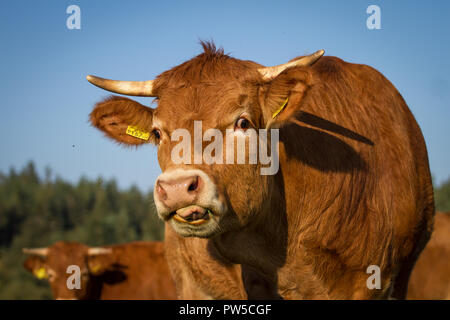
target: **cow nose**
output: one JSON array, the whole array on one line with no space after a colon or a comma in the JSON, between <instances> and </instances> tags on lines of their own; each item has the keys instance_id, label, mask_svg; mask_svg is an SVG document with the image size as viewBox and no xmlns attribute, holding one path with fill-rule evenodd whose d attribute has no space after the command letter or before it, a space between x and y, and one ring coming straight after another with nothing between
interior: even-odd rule
<instances>
[{"instance_id":1,"label":"cow nose","mask_svg":"<svg viewBox=\"0 0 450 320\"><path fill-rule=\"evenodd\" d=\"M159 178L156 184L156 193L158 198L166 207L171 209L174 211L185 206L192 204L197 198L202 189L203 185L202 179L197 175L187 177L179 178Z\"/></svg>"}]
</instances>

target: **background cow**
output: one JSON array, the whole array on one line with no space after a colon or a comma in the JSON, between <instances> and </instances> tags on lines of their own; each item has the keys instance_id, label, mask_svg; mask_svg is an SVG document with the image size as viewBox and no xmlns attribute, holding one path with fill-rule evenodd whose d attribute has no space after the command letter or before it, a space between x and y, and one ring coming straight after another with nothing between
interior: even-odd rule
<instances>
[{"instance_id":1,"label":"background cow","mask_svg":"<svg viewBox=\"0 0 450 320\"><path fill-rule=\"evenodd\" d=\"M407 299L450 299L450 212L445 213L436 212L434 230L430 240L420 256L412 272L407 295Z\"/></svg>"},{"instance_id":2,"label":"background cow","mask_svg":"<svg viewBox=\"0 0 450 320\"><path fill-rule=\"evenodd\" d=\"M48 280L55 299L99 299L103 300L112 299L176 299L176 291L164 255L164 244L160 242L137 242L93 248L77 242L58 242L47 248L23 249L24 253L31 254L24 263L25 268L39 278ZM69 265L78 265L81 271L81 289L68 289L67 280L70 275L66 272Z\"/></svg>"},{"instance_id":3,"label":"background cow","mask_svg":"<svg viewBox=\"0 0 450 320\"><path fill-rule=\"evenodd\" d=\"M336 299L405 298L411 269L431 234L434 209L433 191L426 147L421 131L401 95L383 75L369 66L349 63L335 57L322 57L323 51L274 67L265 67L257 63L233 58L216 49L212 43L203 43L204 53L159 75L155 80L137 82L108 80L88 75L88 81L105 89L122 94L157 97L158 108L152 109L124 97L111 97L97 104L90 116L91 123L111 138L125 145L140 145L151 142L158 146L158 160L163 172L157 180L155 187L155 202L160 217L167 222L166 240L176 243L167 248L193 247L192 240L180 237L198 237L210 239L205 248L219 253L226 261L241 265L242 280L249 298ZM279 144L270 150L275 153L279 147L279 171L273 175L261 175L262 164L211 164L195 161L198 150L192 147L187 156L191 161L180 164L173 159L172 152L179 140L170 136L177 128L194 135L195 120L202 121L202 134L209 129L232 130L234 138L248 140L249 129L279 129ZM380 267L380 288L367 288L367 269L373 265ZM194 250L185 252L179 270L189 270L199 257ZM188 283L197 279L182 273L177 282ZM171 260L171 268L176 268L176 263ZM222 149L228 151L224 139ZM215 296L213 290L205 296Z\"/></svg>"}]
</instances>

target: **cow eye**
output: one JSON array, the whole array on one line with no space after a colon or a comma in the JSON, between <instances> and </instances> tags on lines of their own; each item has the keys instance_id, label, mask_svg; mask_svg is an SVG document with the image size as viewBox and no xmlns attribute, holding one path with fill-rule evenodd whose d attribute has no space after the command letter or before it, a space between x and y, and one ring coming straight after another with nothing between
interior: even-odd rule
<instances>
[{"instance_id":1,"label":"cow eye","mask_svg":"<svg viewBox=\"0 0 450 320\"><path fill-rule=\"evenodd\" d=\"M236 129L247 130L250 126L250 122L246 118L240 117L236 122L235 127L235 131Z\"/></svg>"},{"instance_id":2,"label":"cow eye","mask_svg":"<svg viewBox=\"0 0 450 320\"><path fill-rule=\"evenodd\" d=\"M159 140L161 138L161 134L160 130L156 129L155 128L152 132L157 140Z\"/></svg>"}]
</instances>

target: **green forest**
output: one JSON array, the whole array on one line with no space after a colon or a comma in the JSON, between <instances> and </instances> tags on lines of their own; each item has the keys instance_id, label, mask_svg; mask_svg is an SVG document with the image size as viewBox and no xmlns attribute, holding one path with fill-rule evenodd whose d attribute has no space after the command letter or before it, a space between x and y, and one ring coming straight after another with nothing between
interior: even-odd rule
<instances>
[{"instance_id":1,"label":"green forest","mask_svg":"<svg viewBox=\"0 0 450 320\"><path fill-rule=\"evenodd\" d=\"M13 168L6 174L0 172L0 299L53 299L46 281L36 279L22 267L25 256L20 249L24 247L44 247L61 240L82 242L92 246L120 243L138 240L163 240L163 224L156 215L152 192L144 193L134 186L121 191L114 180L105 181L101 178L90 180L82 177L75 185L57 177L53 179L51 169L46 169L45 177L41 177L37 174L34 164L31 162L18 173ZM435 189L436 209L443 211L450 211L450 179Z\"/></svg>"}]
</instances>

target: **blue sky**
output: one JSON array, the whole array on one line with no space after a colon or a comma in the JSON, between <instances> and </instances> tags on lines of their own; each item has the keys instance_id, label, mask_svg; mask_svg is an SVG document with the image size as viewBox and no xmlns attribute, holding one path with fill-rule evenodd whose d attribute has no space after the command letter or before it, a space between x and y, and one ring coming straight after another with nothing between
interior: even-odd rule
<instances>
[{"instance_id":1,"label":"blue sky","mask_svg":"<svg viewBox=\"0 0 450 320\"><path fill-rule=\"evenodd\" d=\"M199 39L212 39L234 57L252 60L265 65L281 64L296 56L324 48L327 55L334 55L351 62L368 64L381 71L397 88L405 99L421 127L427 143L432 172L438 184L450 177L450 106L449 29L450 1L391 1L105 1L66 1L60 0L34 1L10 0L0 2L0 90L1 94L0 117L0 172L7 172L11 166L21 168L32 159L41 173L47 165L57 174L70 181L78 181L80 176L116 178L121 188L136 184L143 190L149 190L160 172L156 157L156 147L148 146L137 150L124 148L112 143L87 123L88 116L95 102L108 94L89 84L84 78L88 74L127 80L147 80L201 52ZM69 30L66 26L66 8L74 3L81 8L81 30ZM367 15L366 8L373 3L381 8L381 30L369 30L366 26ZM152 98L137 98L139 102L149 105Z\"/></svg>"}]
</instances>

